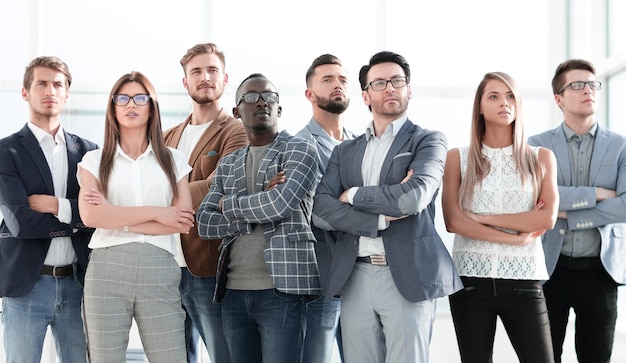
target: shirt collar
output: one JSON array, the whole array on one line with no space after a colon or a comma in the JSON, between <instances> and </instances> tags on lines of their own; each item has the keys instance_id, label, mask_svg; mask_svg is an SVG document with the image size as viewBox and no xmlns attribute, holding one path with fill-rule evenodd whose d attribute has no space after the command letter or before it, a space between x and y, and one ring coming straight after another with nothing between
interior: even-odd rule
<instances>
[{"instance_id":1,"label":"shirt collar","mask_svg":"<svg viewBox=\"0 0 626 363\"><path fill-rule=\"evenodd\" d=\"M563 123L563 130L565 134L566 138L568 142L572 140L573 137L578 135L564 122ZM585 135L589 134L592 138L594 138L596 134L598 126L596 121L592 127Z\"/></svg>"},{"instance_id":2,"label":"shirt collar","mask_svg":"<svg viewBox=\"0 0 626 363\"><path fill-rule=\"evenodd\" d=\"M498 153L502 153L508 156L512 156L513 152L513 145L510 145L503 148L492 148L483 143L482 146L482 154L483 154L489 157L493 157L497 155Z\"/></svg>"},{"instance_id":3,"label":"shirt collar","mask_svg":"<svg viewBox=\"0 0 626 363\"><path fill-rule=\"evenodd\" d=\"M46 137L46 136L50 136L56 143L58 139L65 145L65 139L63 130L60 124L57 133L53 136L47 132L33 123L29 121L27 125L40 144Z\"/></svg>"},{"instance_id":4,"label":"shirt collar","mask_svg":"<svg viewBox=\"0 0 626 363\"><path fill-rule=\"evenodd\" d=\"M405 115L393 121L389 124L385 130L385 134L386 133L390 132L394 138L399 132L399 131L407 120L408 116ZM366 129L365 136L368 142L374 135L374 128L373 121L371 121Z\"/></svg>"},{"instance_id":5,"label":"shirt collar","mask_svg":"<svg viewBox=\"0 0 626 363\"><path fill-rule=\"evenodd\" d=\"M137 159L139 159L149 154L150 153L154 153L150 142L149 143L146 149ZM119 155L129 159L131 158L122 150L118 142L118 144L116 146L116 155Z\"/></svg>"}]
</instances>

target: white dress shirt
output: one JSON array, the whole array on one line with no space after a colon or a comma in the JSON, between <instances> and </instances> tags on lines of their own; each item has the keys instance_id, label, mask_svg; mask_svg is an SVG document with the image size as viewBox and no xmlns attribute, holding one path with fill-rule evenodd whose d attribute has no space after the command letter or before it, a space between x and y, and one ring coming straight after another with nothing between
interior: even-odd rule
<instances>
[{"instance_id":1,"label":"white dress shirt","mask_svg":"<svg viewBox=\"0 0 626 363\"><path fill-rule=\"evenodd\" d=\"M373 122L367 127L365 135L368 142L366 148L363 158L361 167L364 186L375 186L379 185L381 169L388 152L399 131L407 120L407 116L403 116L389 124L385 129L384 133L378 137L375 134ZM385 255L385 252L382 237L370 237L360 236L359 243L358 256ZM359 187L354 187L349 190L347 197L350 204L353 204L353 199ZM379 230L383 230L387 228L388 224L385 220L385 215L379 215Z\"/></svg>"},{"instance_id":2,"label":"white dress shirt","mask_svg":"<svg viewBox=\"0 0 626 363\"><path fill-rule=\"evenodd\" d=\"M62 223L70 224L72 215L70 202L66 199L68 170L68 164L66 142L63 130L60 125L54 137L31 122L28 122L28 127L37 139L47 161L52 176L54 188L54 196L58 198L58 209L56 217ZM77 258L72 244L71 237L56 237L51 239L51 243L48 252L44 261L44 265L57 266L63 266L76 262Z\"/></svg>"},{"instance_id":3,"label":"white dress shirt","mask_svg":"<svg viewBox=\"0 0 626 363\"><path fill-rule=\"evenodd\" d=\"M151 206L166 207L172 205L173 193L166 175L159 164L150 144L143 154L135 160L131 158L117 145L113 168L109 179L107 200L110 204L120 206ZM88 246L93 249L114 246L134 242L150 243L167 251L173 255L177 254L176 246L179 241L180 235L176 233L164 235L150 235L127 232L117 229L111 229L97 228ZM85 171L89 171L97 180L99 177L99 170L102 153L102 149L96 149L86 153L78 166ZM186 176L191 170L183 153L173 148L168 147L173 157L176 178L177 182ZM79 173L79 183L81 182Z\"/></svg>"}]
</instances>

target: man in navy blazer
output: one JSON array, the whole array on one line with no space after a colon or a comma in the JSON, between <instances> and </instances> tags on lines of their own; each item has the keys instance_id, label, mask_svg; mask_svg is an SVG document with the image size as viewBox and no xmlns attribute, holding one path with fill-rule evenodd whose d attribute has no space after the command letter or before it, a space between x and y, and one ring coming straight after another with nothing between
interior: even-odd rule
<instances>
[{"instance_id":1,"label":"man in navy blazer","mask_svg":"<svg viewBox=\"0 0 626 363\"><path fill-rule=\"evenodd\" d=\"M0 140L0 210L4 218L0 228L0 290L6 359L8 363L40 363L45 334L49 325L56 343L58 357L61 362L86 362L87 351L80 310L82 295L82 282L89 251L87 247L92 230L82 224L79 216L77 200L79 188L76 178L76 168L84 153L97 147L94 143L65 132L60 125L60 114L67 99L71 78L67 65L56 57L38 57L30 63L25 72L22 96L29 104L30 121L20 131Z\"/></svg>"},{"instance_id":2,"label":"man in navy blazer","mask_svg":"<svg viewBox=\"0 0 626 363\"><path fill-rule=\"evenodd\" d=\"M550 148L556 156L558 167L558 184L560 200L558 219L554 228L542 236L547 266L551 276L544 286L556 362L560 362L570 308L574 309L576 316L575 346L579 362L600 363L610 362L617 316L617 285L626 283L626 214L623 209L626 202L626 140L621 136L598 125L595 116L601 83L595 79L595 67L587 60L573 59L558 65L552 81L552 85L555 101L564 114L564 122L556 128L529 138L529 144Z\"/></svg>"},{"instance_id":3,"label":"man in navy blazer","mask_svg":"<svg viewBox=\"0 0 626 363\"><path fill-rule=\"evenodd\" d=\"M341 328L346 362L375 363L426 363L435 315L435 299L448 295L460 289L462 285L450 255L434 227L435 199L443 174L447 145L443 133L424 130L407 119L406 112L411 95L409 65L401 55L386 51L375 54L361 70L359 76L364 101L374 116L364 135L343 142L334 149L314 199L313 222L322 229L337 231L337 241L327 283L323 284L325 297L341 296Z\"/></svg>"}]
</instances>

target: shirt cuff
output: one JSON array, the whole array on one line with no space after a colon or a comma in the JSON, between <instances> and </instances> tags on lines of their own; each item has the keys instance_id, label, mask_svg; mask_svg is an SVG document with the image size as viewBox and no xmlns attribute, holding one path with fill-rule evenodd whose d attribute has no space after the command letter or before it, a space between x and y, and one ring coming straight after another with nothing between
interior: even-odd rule
<instances>
[{"instance_id":1,"label":"shirt cuff","mask_svg":"<svg viewBox=\"0 0 626 363\"><path fill-rule=\"evenodd\" d=\"M71 205L68 199L62 198L57 198L58 200L58 213L56 216L58 220L62 223L66 224L70 224L72 217Z\"/></svg>"},{"instance_id":2,"label":"shirt cuff","mask_svg":"<svg viewBox=\"0 0 626 363\"><path fill-rule=\"evenodd\" d=\"M349 204L353 205L353 200L355 195L359 188L357 187L351 187L348 191L347 197Z\"/></svg>"},{"instance_id":3,"label":"shirt cuff","mask_svg":"<svg viewBox=\"0 0 626 363\"><path fill-rule=\"evenodd\" d=\"M384 230L388 228L389 224L388 220L387 222L386 220L386 216L384 215L379 215L378 222L378 230Z\"/></svg>"}]
</instances>

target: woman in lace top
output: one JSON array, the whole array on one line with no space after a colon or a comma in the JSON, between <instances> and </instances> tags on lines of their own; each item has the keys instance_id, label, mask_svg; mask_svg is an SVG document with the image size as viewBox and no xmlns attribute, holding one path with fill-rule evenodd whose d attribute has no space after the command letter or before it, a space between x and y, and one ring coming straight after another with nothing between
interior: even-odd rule
<instances>
[{"instance_id":1,"label":"woman in lace top","mask_svg":"<svg viewBox=\"0 0 626 363\"><path fill-rule=\"evenodd\" d=\"M470 147L451 149L448 153L443 181L442 204L447 231L455 233L453 257L466 289L449 297L462 362L491 362L497 317L502 320L512 344L521 362L541 363L554 361L551 343L549 322L541 281L548 278L540 236L547 230L553 228L557 218L558 200L555 157L549 149L529 147L524 136L521 100L515 81L505 73L495 72L486 74L477 89L474 101Z\"/></svg>"}]
</instances>

